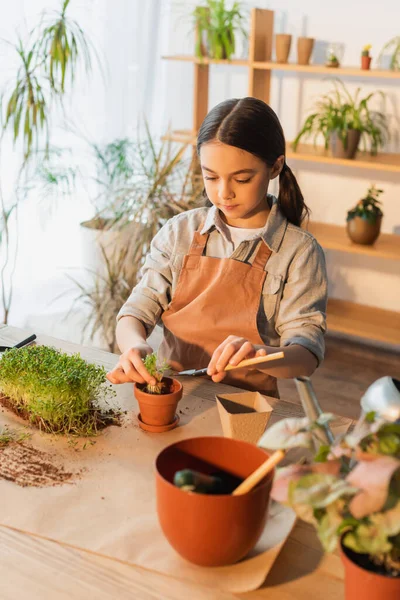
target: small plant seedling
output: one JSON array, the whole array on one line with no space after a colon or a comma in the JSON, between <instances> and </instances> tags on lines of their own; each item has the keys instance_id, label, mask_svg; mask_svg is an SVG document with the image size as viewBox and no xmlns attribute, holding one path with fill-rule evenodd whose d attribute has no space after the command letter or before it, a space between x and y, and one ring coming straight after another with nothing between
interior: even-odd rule
<instances>
[{"instance_id":1,"label":"small plant seedling","mask_svg":"<svg viewBox=\"0 0 400 600\"><path fill-rule=\"evenodd\" d=\"M169 365L165 361L159 365L157 355L155 352L146 356L143 360L144 365L151 376L155 378L157 384L153 385L147 384L145 391L152 394L162 394L165 383L162 381L164 372L169 369Z\"/></svg>"}]
</instances>

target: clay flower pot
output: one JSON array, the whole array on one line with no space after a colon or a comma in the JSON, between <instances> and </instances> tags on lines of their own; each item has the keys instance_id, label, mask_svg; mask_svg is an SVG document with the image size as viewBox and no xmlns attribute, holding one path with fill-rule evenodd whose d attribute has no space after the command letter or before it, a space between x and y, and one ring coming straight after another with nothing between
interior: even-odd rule
<instances>
[{"instance_id":1,"label":"clay flower pot","mask_svg":"<svg viewBox=\"0 0 400 600\"><path fill-rule=\"evenodd\" d=\"M369 70L372 58L373 57L369 56L362 55L361 58L361 68L364 70Z\"/></svg>"},{"instance_id":2,"label":"clay flower pot","mask_svg":"<svg viewBox=\"0 0 400 600\"><path fill-rule=\"evenodd\" d=\"M182 384L177 380L165 376L162 381L168 386L168 393L160 394L152 394L144 391L145 384L134 384L134 394L139 404L140 412L138 416L139 425L142 429L152 432L161 432L170 430L177 426L180 418L176 414L177 406L182 397L183 391Z\"/></svg>"},{"instance_id":3,"label":"clay flower pot","mask_svg":"<svg viewBox=\"0 0 400 600\"><path fill-rule=\"evenodd\" d=\"M261 436L264 432L267 425L273 409L268 402L266 397L258 392L243 392L234 394L216 395L217 405L223 431L225 437L242 440L251 443L256 444Z\"/></svg>"},{"instance_id":4,"label":"clay flower pot","mask_svg":"<svg viewBox=\"0 0 400 600\"><path fill-rule=\"evenodd\" d=\"M360 597L364 600L398 600L400 597L400 577L393 577L377 573L375 567L371 562L371 569L368 568L369 559L367 555L357 554L341 544L341 556L345 571L345 600L358 600Z\"/></svg>"},{"instance_id":5,"label":"clay flower pot","mask_svg":"<svg viewBox=\"0 0 400 600\"><path fill-rule=\"evenodd\" d=\"M275 37L275 41L276 61L279 63L287 63L290 51L292 38L291 34L277 34Z\"/></svg>"},{"instance_id":6,"label":"clay flower pot","mask_svg":"<svg viewBox=\"0 0 400 600\"><path fill-rule=\"evenodd\" d=\"M330 139L330 145L333 157L340 158L353 159L357 151L361 135L361 131L349 129L347 135L347 145L345 148L341 139L336 131L332 132Z\"/></svg>"},{"instance_id":7,"label":"clay flower pot","mask_svg":"<svg viewBox=\"0 0 400 600\"><path fill-rule=\"evenodd\" d=\"M206 474L227 474L233 484L232 490L266 460L268 454L260 448L245 442L222 437L199 437L178 442L167 447L156 458L156 488L158 517L163 533L173 548L185 559L195 564L203 566L219 566L233 564L248 554L256 544L262 533L267 520L270 492L274 473L272 472L251 491L242 495L211 495L185 491L173 484L174 473L183 469L191 469Z\"/></svg>"},{"instance_id":8,"label":"clay flower pot","mask_svg":"<svg viewBox=\"0 0 400 600\"><path fill-rule=\"evenodd\" d=\"M355 216L347 221L347 232L351 240L355 243L365 245L372 245L376 241L379 236L381 227L382 216L377 216L375 223L371 223L367 220L359 216Z\"/></svg>"},{"instance_id":9,"label":"clay flower pot","mask_svg":"<svg viewBox=\"0 0 400 600\"><path fill-rule=\"evenodd\" d=\"M315 38L299 37L297 41L297 54L298 58L297 63L300 65L307 65L309 64L314 45Z\"/></svg>"}]
</instances>

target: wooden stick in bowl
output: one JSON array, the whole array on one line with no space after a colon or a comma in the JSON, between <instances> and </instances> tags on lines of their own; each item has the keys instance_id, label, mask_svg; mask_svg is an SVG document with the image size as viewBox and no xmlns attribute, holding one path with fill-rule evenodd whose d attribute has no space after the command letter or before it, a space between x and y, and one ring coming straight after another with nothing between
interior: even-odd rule
<instances>
[{"instance_id":1,"label":"wooden stick in bowl","mask_svg":"<svg viewBox=\"0 0 400 600\"><path fill-rule=\"evenodd\" d=\"M279 359L284 358L284 352L280 351L263 356L259 356L254 358L242 360L241 362L236 365L229 364L225 367L224 371L229 371L234 369L247 367L250 366L265 362L267 362Z\"/></svg>"},{"instance_id":2,"label":"wooden stick in bowl","mask_svg":"<svg viewBox=\"0 0 400 600\"><path fill-rule=\"evenodd\" d=\"M236 488L232 493L232 495L239 495L244 494L248 492L253 488L283 459L286 453L282 450L277 450Z\"/></svg>"}]
</instances>

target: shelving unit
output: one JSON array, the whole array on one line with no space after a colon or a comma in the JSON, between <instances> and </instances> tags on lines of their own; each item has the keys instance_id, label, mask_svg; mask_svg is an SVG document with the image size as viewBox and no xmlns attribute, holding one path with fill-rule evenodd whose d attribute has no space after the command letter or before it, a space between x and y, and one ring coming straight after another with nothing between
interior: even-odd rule
<instances>
[{"instance_id":1,"label":"shelving unit","mask_svg":"<svg viewBox=\"0 0 400 600\"><path fill-rule=\"evenodd\" d=\"M274 71L301 73L309 75L325 75L349 77L364 79L400 79L400 72L385 70L364 70L354 67L331 68L321 65L278 64L271 61L272 51L274 16L273 11L253 8L251 14L251 26L249 38L249 59L219 60L185 55L163 56L166 60L191 62L194 70L193 121L192 130L177 130L165 135L163 139L195 146L197 133L208 111L209 68L214 65L244 66L248 68L248 95L258 98L269 104L270 96L271 77ZM400 345L400 313L331 298L328 305L328 326L330 330L362 338L391 344ZM309 224L309 229L324 248L392 260L400 260L400 235L381 234L374 246L364 246L353 244L348 238L344 227L315 222ZM306 144L299 144L295 153L289 142L286 157L294 161L323 164L393 173L400 173L400 154L390 153L379 153L376 157L364 152L358 152L354 160L334 158L325 148Z\"/></svg>"}]
</instances>

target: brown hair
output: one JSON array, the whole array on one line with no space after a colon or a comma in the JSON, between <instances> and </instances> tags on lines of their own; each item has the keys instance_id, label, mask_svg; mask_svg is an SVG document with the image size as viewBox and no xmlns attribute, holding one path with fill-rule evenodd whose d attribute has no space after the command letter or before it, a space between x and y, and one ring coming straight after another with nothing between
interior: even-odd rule
<instances>
[{"instance_id":1,"label":"brown hair","mask_svg":"<svg viewBox=\"0 0 400 600\"><path fill-rule=\"evenodd\" d=\"M202 144L215 140L244 150L256 156L266 163L269 168L273 167L278 157L285 154L285 140L282 127L276 114L269 105L258 99L251 97L247 97L240 99L232 99L224 101L216 106L208 113L201 126L197 140L197 152L199 156ZM310 214L305 202L295 176L285 162L279 177L279 188L278 203L281 211L290 223L299 226L304 218Z\"/></svg>"}]
</instances>

